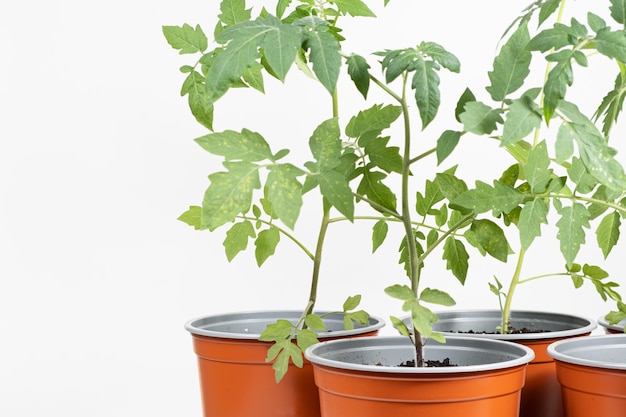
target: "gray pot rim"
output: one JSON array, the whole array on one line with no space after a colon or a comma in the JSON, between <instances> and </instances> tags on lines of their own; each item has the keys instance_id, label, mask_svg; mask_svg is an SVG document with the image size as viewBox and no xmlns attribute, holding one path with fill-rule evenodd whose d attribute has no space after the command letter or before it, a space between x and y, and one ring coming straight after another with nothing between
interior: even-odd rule
<instances>
[{"instance_id":1,"label":"gray pot rim","mask_svg":"<svg viewBox=\"0 0 626 417\"><path fill-rule=\"evenodd\" d=\"M221 327L231 325L242 327L246 330L246 323L266 325L274 322L279 319L296 320L300 318L302 311L294 310L256 310L252 311L240 311L225 313L219 313L197 317L186 322L185 329L193 335L226 339L258 340L261 333L256 331L216 330L215 327ZM323 331L317 332L319 339L351 336L376 331L383 327L386 323L381 317L370 315L370 324L363 326L356 325L354 329L350 330L343 330ZM322 314L329 313L329 311L315 311L315 313Z\"/></svg>"},{"instance_id":2,"label":"gray pot rim","mask_svg":"<svg viewBox=\"0 0 626 417\"><path fill-rule=\"evenodd\" d=\"M498 340L512 341L545 340L543 339L567 338L581 335L592 332L597 326L597 322L590 318L573 314L547 311L533 310L512 310L511 314L512 318L524 319L538 316L547 319L566 319L570 318L581 322L581 326L573 329L535 333L505 334L477 334L449 332L437 330L448 337L454 335L461 335L464 337L475 337ZM436 312L435 313L439 318L440 323L446 316L455 315L475 315L477 314L486 316L493 314L500 316L501 314L500 310L494 309L455 309Z\"/></svg>"},{"instance_id":3,"label":"gray pot rim","mask_svg":"<svg viewBox=\"0 0 626 417\"><path fill-rule=\"evenodd\" d=\"M609 324L608 319L607 321L604 315L600 316L597 320L599 325L600 325L605 328L613 330L619 332L623 332L625 327L626 327L626 319L623 320L616 324Z\"/></svg>"},{"instance_id":4,"label":"gray pot rim","mask_svg":"<svg viewBox=\"0 0 626 417\"><path fill-rule=\"evenodd\" d=\"M424 367L420 368L363 364L351 363L322 357L317 352L326 349L346 349L355 347L370 350L378 350L400 346L410 348L412 346L408 338L403 336L370 336L365 337L324 341L309 347L305 352L305 357L314 364L347 370L379 374L455 374L465 374L510 368L527 364L533 360L535 355L533 350L523 345L499 340L464 337L446 337L446 343L442 344L431 340L427 342L426 349L449 348L457 348L461 350L468 350L480 348L493 350L500 349L511 353L515 352L518 357L513 359L494 363L448 367Z\"/></svg>"},{"instance_id":5,"label":"gray pot rim","mask_svg":"<svg viewBox=\"0 0 626 417\"><path fill-rule=\"evenodd\" d=\"M547 353L555 360L572 364L606 369L621 370L626 371L626 362L604 361L585 358L585 354L590 352L615 349L626 350L626 334L622 335L594 335L586 337L572 338L559 341L553 343L548 346Z\"/></svg>"}]
</instances>

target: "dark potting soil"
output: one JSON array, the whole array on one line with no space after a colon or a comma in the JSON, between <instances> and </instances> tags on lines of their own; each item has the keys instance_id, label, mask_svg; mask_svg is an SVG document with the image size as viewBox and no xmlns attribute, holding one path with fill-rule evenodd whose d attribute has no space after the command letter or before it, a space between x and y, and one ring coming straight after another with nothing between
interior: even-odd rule
<instances>
[{"instance_id":1,"label":"dark potting soil","mask_svg":"<svg viewBox=\"0 0 626 417\"><path fill-rule=\"evenodd\" d=\"M425 360L425 367L454 367L459 366L451 363L449 358L445 358L445 359L441 361L439 360ZM409 360L399 365L399 367L415 367L415 360Z\"/></svg>"},{"instance_id":2,"label":"dark potting soil","mask_svg":"<svg viewBox=\"0 0 626 417\"><path fill-rule=\"evenodd\" d=\"M542 333L549 332L552 330L538 329L532 329L527 327L517 328L511 327L507 334L521 334L538 333ZM464 331L452 330L447 331L451 333L466 334L501 334L497 331L476 331L472 330Z\"/></svg>"}]
</instances>

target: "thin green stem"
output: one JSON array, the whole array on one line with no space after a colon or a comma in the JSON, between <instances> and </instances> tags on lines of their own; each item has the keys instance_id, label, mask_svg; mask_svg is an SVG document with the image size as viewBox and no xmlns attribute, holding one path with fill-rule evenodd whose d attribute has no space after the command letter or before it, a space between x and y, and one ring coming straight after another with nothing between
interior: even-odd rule
<instances>
[{"instance_id":1,"label":"thin green stem","mask_svg":"<svg viewBox=\"0 0 626 417\"><path fill-rule=\"evenodd\" d=\"M457 230L464 225L470 220L474 218L477 215L473 212L463 217L463 218L458 222L449 229L442 234L433 244L428 247L424 253L420 256L418 260L418 264L422 264L424 259L436 248L451 235Z\"/></svg>"},{"instance_id":2,"label":"thin green stem","mask_svg":"<svg viewBox=\"0 0 626 417\"><path fill-rule=\"evenodd\" d=\"M238 219L246 220L254 222L260 222L276 229L294 243L312 260L314 260L314 254L301 242L292 234L287 230L279 226L272 222L262 219L254 217L249 217L244 215L242 216L237 216Z\"/></svg>"},{"instance_id":3,"label":"thin green stem","mask_svg":"<svg viewBox=\"0 0 626 417\"><path fill-rule=\"evenodd\" d=\"M504 307L502 313L502 333L507 334L509 330L510 315L512 302L514 293L519 282L524 259L525 253L524 249L520 249L516 266L513 277L512 277L507 294Z\"/></svg>"},{"instance_id":4,"label":"thin green stem","mask_svg":"<svg viewBox=\"0 0 626 417\"><path fill-rule=\"evenodd\" d=\"M560 273L555 273L543 274L523 279L522 279L518 281L518 285L524 284L535 280L551 277L562 276L572 276L570 275L572 274L568 273L558 272Z\"/></svg>"}]
</instances>

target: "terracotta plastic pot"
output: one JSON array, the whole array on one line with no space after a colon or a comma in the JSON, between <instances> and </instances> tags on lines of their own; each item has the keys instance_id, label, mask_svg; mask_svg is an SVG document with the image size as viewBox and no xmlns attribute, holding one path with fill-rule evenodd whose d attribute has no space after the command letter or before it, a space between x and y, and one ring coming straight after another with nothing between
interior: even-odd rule
<instances>
[{"instance_id":1,"label":"terracotta plastic pot","mask_svg":"<svg viewBox=\"0 0 626 417\"><path fill-rule=\"evenodd\" d=\"M207 316L189 321L185 327L192 334L194 350L197 356L204 417L320 417L319 402L311 365L306 361L302 369L292 365L280 384L276 384L271 362L267 364L265 360L270 343L258 341L258 337L267 325L279 319L286 319L295 322L300 318L301 313L296 311L269 311L267 312L247 312ZM324 319L328 331L319 333L320 340L371 335L375 335L384 324L382 318L370 317L370 326L358 326L353 330L343 330L343 315L331 315Z\"/></svg>"},{"instance_id":2,"label":"terracotta plastic pot","mask_svg":"<svg viewBox=\"0 0 626 417\"><path fill-rule=\"evenodd\" d=\"M526 380L522 393L520 411L520 417L563 417L563 410L561 396L561 388L557 380L554 360L547 354L547 349L550 344L558 340L590 334L597 326L596 322L587 318L564 314L529 311L512 311L511 316L511 325L516 328L524 328L548 331L539 333L505 334L495 333L496 327L501 325L501 310L452 310L438 313L439 322L434 325L435 330L442 332L446 337L457 335L462 331L462 336L502 340L521 344L530 348L534 351L535 359L530 363L526 372ZM469 330L477 333L467 334ZM479 332L488 332L483 335Z\"/></svg>"},{"instance_id":3,"label":"terracotta plastic pot","mask_svg":"<svg viewBox=\"0 0 626 417\"><path fill-rule=\"evenodd\" d=\"M602 335L582 338L564 340L550 345L548 352L556 361L556 368L558 379L562 386L565 417L587 417L591 416L614 417L623 417L626 412L626 335Z\"/></svg>"},{"instance_id":4,"label":"terracotta plastic pot","mask_svg":"<svg viewBox=\"0 0 626 417\"><path fill-rule=\"evenodd\" d=\"M624 330L626 325L626 319L616 324L611 324L606 320L604 316L598 317L598 323L604 330L606 334L624 334Z\"/></svg>"},{"instance_id":5,"label":"terracotta plastic pot","mask_svg":"<svg viewBox=\"0 0 626 417\"><path fill-rule=\"evenodd\" d=\"M446 345L429 341L425 347L425 358L432 360L448 359L459 366L418 368L412 367L397 367L401 363L414 358L414 349L407 337L384 337L380 336L329 341L312 346L306 352L306 356L313 364L315 380L319 390L322 417L415 417L419 416L438 417L517 417L519 411L520 391L524 383L526 366L534 355L531 349L521 345L495 340L454 337L448 338Z\"/></svg>"}]
</instances>

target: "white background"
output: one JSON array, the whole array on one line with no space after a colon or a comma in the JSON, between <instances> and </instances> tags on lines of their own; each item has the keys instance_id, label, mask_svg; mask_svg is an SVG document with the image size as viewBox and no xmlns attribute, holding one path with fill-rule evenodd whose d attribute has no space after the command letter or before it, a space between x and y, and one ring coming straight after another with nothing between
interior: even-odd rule
<instances>
[{"instance_id":1,"label":"white background","mask_svg":"<svg viewBox=\"0 0 626 417\"><path fill-rule=\"evenodd\" d=\"M191 116L179 92L183 77L177 68L193 60L172 50L162 37L161 25L201 24L211 34L219 1L110 0L106 2L36 0L5 2L0 6L0 375L0 415L10 417L201 416L194 355L183 323L199 315L244 309L303 308L311 264L288 243L259 271L250 250L228 264L221 245L225 231L199 233L175 219L190 205L200 203L208 175L220 164L192 141L206 132ZM422 136L431 144L445 127L457 98L467 84L482 98L499 37L528 0L436 1L392 0L386 10L380 0L370 2L380 21L358 19L346 28L346 50L365 54L386 48L408 47L424 40L439 42L462 61L462 75L442 74L442 119ZM273 149L306 143L314 126L330 116L329 96L294 70L284 86L267 79L267 96L251 91L238 91L217 104L215 129L251 128L272 141ZM319 308L336 309L349 294L363 293L363 307L377 315L401 314L398 304L384 296L382 289L403 279L397 260L395 240L370 257L369 224L342 224L331 228L322 275ZM521 288L514 308L551 310L597 317L614 306L601 302L589 284L576 292L569 281L555 278ZM426 270L427 285L448 290L463 308L497 307L486 285L494 274L506 281L514 264L503 265L472 254L474 266L464 289L435 260ZM458 154L469 158L460 172L469 180L491 178L512 162L486 140L466 137ZM586 111L595 107L614 78L615 67L598 57L590 60L600 74L594 83L581 70L577 95L589 99ZM545 238L529 252L525 275L561 270L562 260L548 230ZM604 262L593 244L585 246L582 262L600 262L621 283L623 244ZM296 231L310 247L318 224L316 198L306 197L314 207L306 210ZM365 105L351 106L358 96L347 92L342 97L342 120L376 102L376 95ZM570 4L571 9L593 4L600 10L608 7L608 0L588 0ZM615 135L612 146L624 150L623 135ZM289 87L304 89L293 95Z\"/></svg>"}]
</instances>

